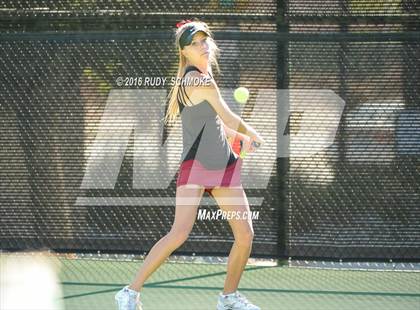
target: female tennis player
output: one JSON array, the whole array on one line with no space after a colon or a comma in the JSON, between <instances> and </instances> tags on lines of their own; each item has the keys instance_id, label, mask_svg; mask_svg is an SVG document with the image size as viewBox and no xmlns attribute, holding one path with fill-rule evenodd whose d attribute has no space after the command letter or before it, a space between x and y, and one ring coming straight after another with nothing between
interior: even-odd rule
<instances>
[{"instance_id":1,"label":"female tennis player","mask_svg":"<svg viewBox=\"0 0 420 310\"><path fill-rule=\"evenodd\" d=\"M259 310L259 307L254 305L238 292L238 285L251 251L254 233L251 218L246 215L250 210L246 195L240 181L242 160L233 150L227 139L241 138L244 152L253 153L264 141L256 131L230 110L221 95L218 87L212 76L212 65L218 69L217 58L218 50L210 30L206 23L196 20L177 23L176 42L179 53L178 79L171 90L165 122L173 121L181 113L183 136L183 149L182 160L177 179L175 218L170 232L157 242L152 248L131 284L119 291L115 297L120 310L142 310L140 296L143 285L150 276L167 258L171 253L182 245L187 239L196 219L198 208L204 191L208 192L216 201L222 210L245 215L244 217L233 217L228 220L235 239L228 258L227 273L223 291L218 295L217 309L246 310Z\"/></svg>"}]
</instances>

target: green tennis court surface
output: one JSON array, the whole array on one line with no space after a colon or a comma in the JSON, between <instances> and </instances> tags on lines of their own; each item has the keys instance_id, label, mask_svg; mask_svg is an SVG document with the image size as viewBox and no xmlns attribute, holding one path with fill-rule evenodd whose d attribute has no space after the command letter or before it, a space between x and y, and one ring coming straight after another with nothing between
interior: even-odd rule
<instances>
[{"instance_id":1,"label":"green tennis court surface","mask_svg":"<svg viewBox=\"0 0 420 310\"><path fill-rule=\"evenodd\" d=\"M352 309L409 310L420 309L420 272L368 270L342 270L320 269L280 266L247 266L240 284L240 290L253 302L265 310L272 309L323 309ZM155 272L148 281L143 293L142 298L146 310L189 309L215 309L218 294L223 286L226 265L221 264L174 263L168 262ZM106 310L116 309L113 297L116 291L131 280L142 261L104 261L92 259L60 259L61 263L60 279L62 286L66 310Z\"/></svg>"}]
</instances>

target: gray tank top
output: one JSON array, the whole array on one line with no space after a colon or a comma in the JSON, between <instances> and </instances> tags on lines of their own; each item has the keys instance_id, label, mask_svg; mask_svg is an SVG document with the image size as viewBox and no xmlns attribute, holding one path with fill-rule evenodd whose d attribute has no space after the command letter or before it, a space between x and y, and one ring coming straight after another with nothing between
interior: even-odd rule
<instances>
[{"instance_id":1,"label":"gray tank top","mask_svg":"<svg viewBox=\"0 0 420 310\"><path fill-rule=\"evenodd\" d=\"M224 169L229 165L234 163L238 158L227 141L220 117L218 116L216 112L207 100L205 100L193 106L184 106L186 100L189 100L183 85L181 83L177 96L182 121L183 141L183 146L182 161L194 159L199 161L204 167L211 170ZM192 66L186 69L184 76L190 71L196 70L201 71L197 68Z\"/></svg>"}]
</instances>

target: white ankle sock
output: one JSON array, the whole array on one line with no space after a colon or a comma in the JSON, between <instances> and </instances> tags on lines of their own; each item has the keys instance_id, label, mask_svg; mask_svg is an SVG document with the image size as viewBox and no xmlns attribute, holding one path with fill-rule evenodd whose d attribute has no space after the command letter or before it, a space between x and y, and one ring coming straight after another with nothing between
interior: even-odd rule
<instances>
[{"instance_id":1,"label":"white ankle sock","mask_svg":"<svg viewBox=\"0 0 420 310\"><path fill-rule=\"evenodd\" d=\"M236 294L236 290L235 292L227 294L223 294L222 292L221 296L224 297L234 296Z\"/></svg>"},{"instance_id":2,"label":"white ankle sock","mask_svg":"<svg viewBox=\"0 0 420 310\"><path fill-rule=\"evenodd\" d=\"M131 296L136 296L140 293L136 291L129 288L129 286L127 286L124 288L128 291Z\"/></svg>"}]
</instances>

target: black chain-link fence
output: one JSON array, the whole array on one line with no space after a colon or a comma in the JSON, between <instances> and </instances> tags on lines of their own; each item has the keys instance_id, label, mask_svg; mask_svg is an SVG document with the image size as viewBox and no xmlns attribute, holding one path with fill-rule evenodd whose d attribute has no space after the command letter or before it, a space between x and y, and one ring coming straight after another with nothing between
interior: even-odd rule
<instances>
[{"instance_id":1,"label":"black chain-link fence","mask_svg":"<svg viewBox=\"0 0 420 310\"><path fill-rule=\"evenodd\" d=\"M177 62L172 33L175 23L183 18L198 17L210 24L222 53L220 59L221 73L216 76L220 88L248 87L251 92L250 101L243 107L242 117L265 131L265 138L280 149L286 146L278 142L289 133L291 157L280 156L274 161L270 147L258 152L258 172L249 167L243 171L256 177L247 182L246 190L252 209L261 213L254 222L255 236L252 255L257 256L419 260L420 256L420 180L419 175L420 133L419 72L420 40L419 6L415 1L318 1L258 2L225 0L220 1L173 1L165 3L150 1L13 1L0 1L1 141L1 249L51 248L60 251L100 251L145 252L169 230L174 216L175 174L165 188L142 189L135 186L137 143L149 154L146 169L152 176L157 166L165 164L172 169L178 165L182 138L173 128L162 128L161 118L143 119L151 130L146 145L141 145L141 126L132 128L115 184L112 188L87 188L82 185L99 133L107 104L121 92L145 90L147 86L121 87L116 82L118 77L172 77L176 74ZM188 241L179 249L177 253L226 254L233 241L227 221L197 221ZM314 94L314 90L330 90L345 102L333 143L310 156L300 156L307 150L318 145L317 139L331 116ZM313 134L304 146L298 134L305 124ZM165 107L165 100L158 95L147 102L151 107ZM278 119L283 112L290 113L286 128L277 125ZM163 155L161 147L170 135L172 148ZM266 177L269 181L266 188L256 188L257 179ZM232 109L240 113L233 99L227 95L225 99ZM262 97L264 104L260 114L253 114ZM115 123L120 127L128 126L123 117ZM103 154L111 151L113 143L108 141ZM149 88L168 92L169 86ZM312 109L299 111L303 103ZM275 89L291 91L287 96ZM203 204L202 208L217 209Z\"/></svg>"}]
</instances>

